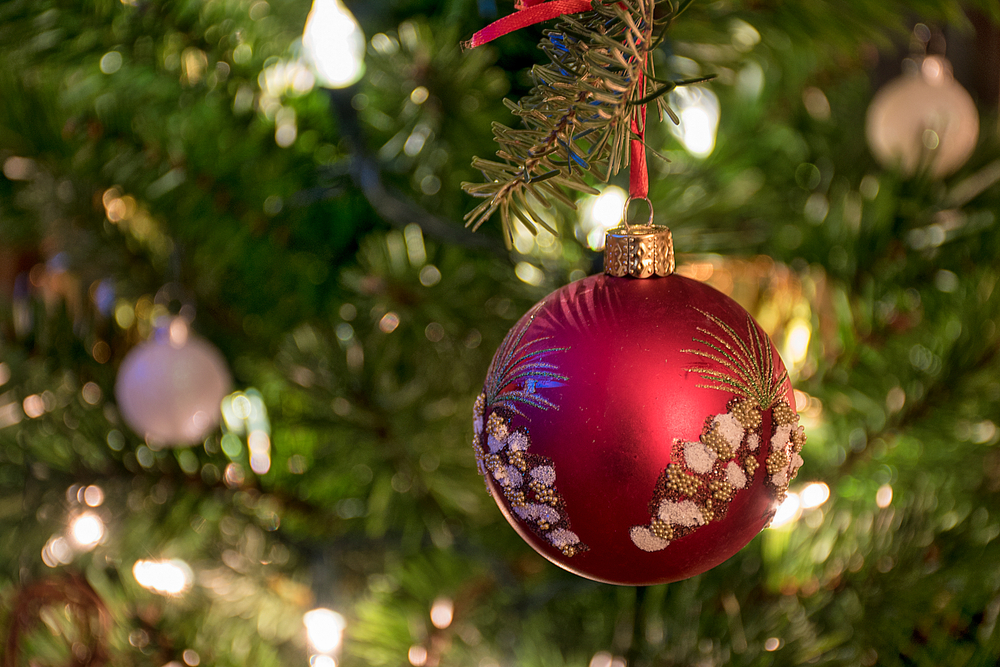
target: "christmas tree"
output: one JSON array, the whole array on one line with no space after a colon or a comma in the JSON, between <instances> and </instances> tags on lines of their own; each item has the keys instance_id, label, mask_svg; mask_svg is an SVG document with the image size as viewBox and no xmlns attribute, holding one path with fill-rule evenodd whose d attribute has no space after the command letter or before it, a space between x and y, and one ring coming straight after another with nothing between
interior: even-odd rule
<instances>
[{"instance_id":1,"label":"christmas tree","mask_svg":"<svg viewBox=\"0 0 1000 667\"><path fill-rule=\"evenodd\" d=\"M464 50L461 42L516 7L490 0L287 1L10 0L0 5L0 586L2 665L591 665L994 665L1000 658L1000 383L997 213L1000 209L1000 9L994 0L607 3ZM679 273L728 293L754 315L784 357L806 433L805 462L770 527L719 567L680 582L646 587L614 586L576 577L541 558L508 527L477 471L471 416L491 359L516 321L544 294L599 270L604 233L620 219L628 188L629 110L586 122L578 156L516 152L549 136L556 84L573 94L635 79L650 75L645 143L653 220L672 227ZM605 39L648 4L655 33L644 68L613 65L591 53L560 69L564 40ZM942 84L894 106L874 97L897 83L955 78L975 103L978 120L900 131L910 112L962 103L964 91ZM537 170L523 180L542 193L489 209L492 196L528 159ZM200 380L189 387L177 378L179 351Z\"/></svg>"}]
</instances>

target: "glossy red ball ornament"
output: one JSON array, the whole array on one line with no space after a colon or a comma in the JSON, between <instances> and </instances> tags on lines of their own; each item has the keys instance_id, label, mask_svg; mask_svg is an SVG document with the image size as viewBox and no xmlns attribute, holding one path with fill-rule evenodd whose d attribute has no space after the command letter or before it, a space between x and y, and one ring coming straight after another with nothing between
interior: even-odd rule
<instances>
[{"instance_id":1,"label":"glossy red ball ornament","mask_svg":"<svg viewBox=\"0 0 1000 667\"><path fill-rule=\"evenodd\" d=\"M671 582L697 575L727 560L767 526L802 461L799 454L805 441L784 367L769 338L747 312L733 300L708 285L675 274L639 279L601 274L565 286L540 301L511 329L493 360L474 411L474 444L481 473L506 519L535 550L560 567L593 580L624 585L646 585Z\"/></svg>"}]
</instances>

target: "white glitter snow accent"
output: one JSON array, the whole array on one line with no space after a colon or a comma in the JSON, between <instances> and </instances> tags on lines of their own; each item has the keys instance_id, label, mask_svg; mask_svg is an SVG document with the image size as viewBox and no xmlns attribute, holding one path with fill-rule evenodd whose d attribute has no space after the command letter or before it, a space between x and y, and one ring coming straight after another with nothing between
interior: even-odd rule
<instances>
[{"instance_id":1,"label":"white glitter snow accent","mask_svg":"<svg viewBox=\"0 0 1000 667\"><path fill-rule=\"evenodd\" d=\"M491 434L488 437L487 442L490 453L495 453L503 449L507 444L503 441L499 440Z\"/></svg>"},{"instance_id":2,"label":"white glitter snow accent","mask_svg":"<svg viewBox=\"0 0 1000 667\"><path fill-rule=\"evenodd\" d=\"M505 474L498 481L505 486L509 486L520 487L523 481L520 471L513 465L506 466Z\"/></svg>"},{"instance_id":3,"label":"white glitter snow accent","mask_svg":"<svg viewBox=\"0 0 1000 667\"><path fill-rule=\"evenodd\" d=\"M738 489L744 489L747 483L747 478L742 468L734 462L730 462L726 468L726 472L729 484Z\"/></svg>"},{"instance_id":4,"label":"white glitter snow accent","mask_svg":"<svg viewBox=\"0 0 1000 667\"><path fill-rule=\"evenodd\" d=\"M550 466L540 466L531 470L531 477L535 480L546 486L551 486L555 483L556 475L554 468Z\"/></svg>"},{"instance_id":5,"label":"white glitter snow accent","mask_svg":"<svg viewBox=\"0 0 1000 667\"><path fill-rule=\"evenodd\" d=\"M633 542L638 548L648 552L655 552L663 549L671 543L654 535L647 526L636 526L630 529L630 535Z\"/></svg>"},{"instance_id":6,"label":"white glitter snow accent","mask_svg":"<svg viewBox=\"0 0 1000 667\"><path fill-rule=\"evenodd\" d=\"M550 523L557 523L560 519L560 513L555 509L550 506L542 504L533 503L528 505L528 516L533 519L542 519Z\"/></svg>"},{"instance_id":7,"label":"white glitter snow accent","mask_svg":"<svg viewBox=\"0 0 1000 667\"><path fill-rule=\"evenodd\" d=\"M511 450L518 451L524 451L528 449L528 444L527 436L522 432L515 432L508 437L507 444Z\"/></svg>"},{"instance_id":8,"label":"white glitter snow accent","mask_svg":"<svg viewBox=\"0 0 1000 667\"><path fill-rule=\"evenodd\" d=\"M475 414L473 418L473 425L474 431L476 435L481 435L483 431L483 420L481 414Z\"/></svg>"},{"instance_id":9,"label":"white glitter snow accent","mask_svg":"<svg viewBox=\"0 0 1000 667\"><path fill-rule=\"evenodd\" d=\"M759 435L755 433L751 433L747 438L747 445L750 451L756 451L758 448L760 443L760 439Z\"/></svg>"},{"instance_id":10,"label":"white glitter snow accent","mask_svg":"<svg viewBox=\"0 0 1000 667\"><path fill-rule=\"evenodd\" d=\"M701 525L705 523L702 513L696 504L690 500L675 502L667 500L663 500L660 505L658 515L660 519L666 522L690 527Z\"/></svg>"},{"instance_id":11,"label":"white glitter snow accent","mask_svg":"<svg viewBox=\"0 0 1000 667\"><path fill-rule=\"evenodd\" d=\"M775 474L771 478L771 483L775 486L780 488L786 486L788 481L788 470L784 469Z\"/></svg>"},{"instance_id":12,"label":"white glitter snow accent","mask_svg":"<svg viewBox=\"0 0 1000 667\"><path fill-rule=\"evenodd\" d=\"M792 428L792 424L783 424L777 427L771 440L771 447L773 451L783 450L790 441Z\"/></svg>"},{"instance_id":13,"label":"white glitter snow accent","mask_svg":"<svg viewBox=\"0 0 1000 667\"><path fill-rule=\"evenodd\" d=\"M710 450L704 443L700 442L687 442L683 444L684 458L686 463L689 468L696 473L701 474L708 473L712 468L718 456L715 451Z\"/></svg>"},{"instance_id":14,"label":"white glitter snow accent","mask_svg":"<svg viewBox=\"0 0 1000 667\"><path fill-rule=\"evenodd\" d=\"M560 519L560 513L555 509L547 505L535 503L530 503L520 507L515 507L515 513L521 518L525 520L535 520L542 519L550 523L557 523Z\"/></svg>"},{"instance_id":15,"label":"white glitter snow accent","mask_svg":"<svg viewBox=\"0 0 1000 667\"><path fill-rule=\"evenodd\" d=\"M715 422L721 434L733 449L735 453L739 449L745 434L745 430L734 415L730 413L727 413L716 416Z\"/></svg>"},{"instance_id":16,"label":"white glitter snow accent","mask_svg":"<svg viewBox=\"0 0 1000 667\"><path fill-rule=\"evenodd\" d=\"M561 528L557 528L549 533L548 538L551 543L558 548L575 544L580 542L579 538L574 532Z\"/></svg>"},{"instance_id":17,"label":"white glitter snow accent","mask_svg":"<svg viewBox=\"0 0 1000 667\"><path fill-rule=\"evenodd\" d=\"M800 455L793 452L790 457L790 463L788 469L789 473L789 477L794 477L801 466L803 465L804 461Z\"/></svg>"}]
</instances>

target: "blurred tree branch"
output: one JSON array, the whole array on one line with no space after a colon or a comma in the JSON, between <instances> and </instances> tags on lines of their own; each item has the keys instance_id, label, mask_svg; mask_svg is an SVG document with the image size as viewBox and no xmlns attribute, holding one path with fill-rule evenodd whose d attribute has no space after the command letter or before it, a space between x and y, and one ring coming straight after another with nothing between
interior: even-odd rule
<instances>
[{"instance_id":1,"label":"blurred tree branch","mask_svg":"<svg viewBox=\"0 0 1000 667\"><path fill-rule=\"evenodd\" d=\"M477 250L484 250L505 258L507 254L502 244L489 237L469 231L427 211L398 190L386 186L382 179L380 164L366 147L364 133L359 124L357 113L350 102L355 92L353 88L339 90L329 89L328 93L332 108L337 117L344 141L351 151L349 171L353 182L363 193L370 204L383 220L400 229L411 223L419 224L426 234L446 244Z\"/></svg>"}]
</instances>

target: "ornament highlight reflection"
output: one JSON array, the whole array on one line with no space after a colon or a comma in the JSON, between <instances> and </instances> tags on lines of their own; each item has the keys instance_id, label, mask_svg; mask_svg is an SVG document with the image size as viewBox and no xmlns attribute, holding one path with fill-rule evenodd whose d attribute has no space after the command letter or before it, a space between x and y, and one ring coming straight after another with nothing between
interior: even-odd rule
<instances>
[{"instance_id":1,"label":"ornament highlight reflection","mask_svg":"<svg viewBox=\"0 0 1000 667\"><path fill-rule=\"evenodd\" d=\"M354 17L339 0L315 0L306 21L302 42L306 60L315 69L317 82L326 88L344 88L357 82L364 73L365 38Z\"/></svg>"},{"instance_id":2,"label":"ornament highlight reflection","mask_svg":"<svg viewBox=\"0 0 1000 667\"><path fill-rule=\"evenodd\" d=\"M769 527L773 529L778 528L793 522L801 516L802 507L799 495L790 491L785 499L777 509Z\"/></svg>"}]
</instances>

